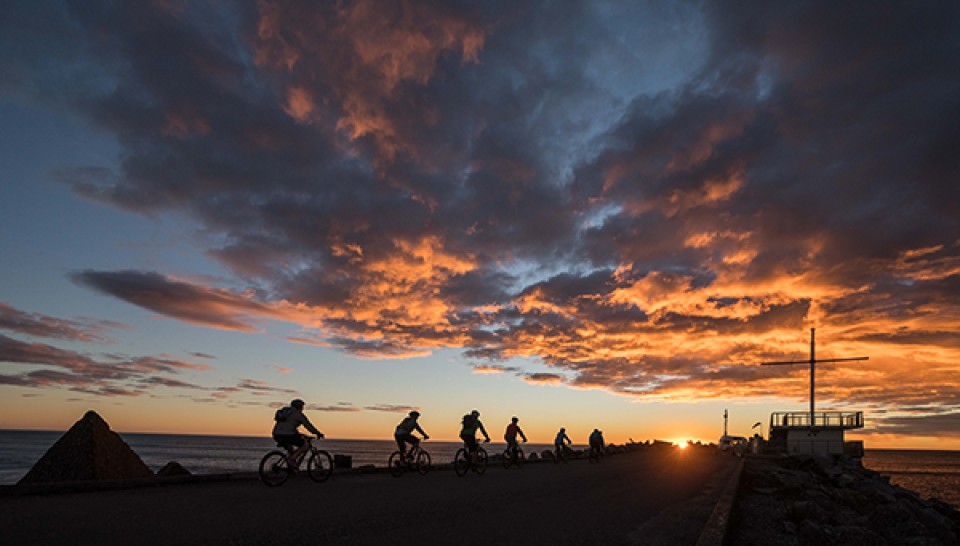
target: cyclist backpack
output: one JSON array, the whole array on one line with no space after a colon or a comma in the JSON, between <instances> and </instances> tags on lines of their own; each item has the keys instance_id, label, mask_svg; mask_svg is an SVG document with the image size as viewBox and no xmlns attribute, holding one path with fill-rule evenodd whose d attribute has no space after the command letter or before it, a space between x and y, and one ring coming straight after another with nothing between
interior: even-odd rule
<instances>
[{"instance_id":1,"label":"cyclist backpack","mask_svg":"<svg viewBox=\"0 0 960 546\"><path fill-rule=\"evenodd\" d=\"M286 420L293 412L293 408L288 406L280 409L276 411L275 416L275 421L282 422Z\"/></svg>"}]
</instances>

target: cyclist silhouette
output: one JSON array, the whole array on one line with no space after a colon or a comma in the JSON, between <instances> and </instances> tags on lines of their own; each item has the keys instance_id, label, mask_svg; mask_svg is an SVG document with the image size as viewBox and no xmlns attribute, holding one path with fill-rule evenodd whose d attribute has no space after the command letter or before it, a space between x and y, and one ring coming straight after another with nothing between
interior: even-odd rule
<instances>
[{"instance_id":1,"label":"cyclist silhouette","mask_svg":"<svg viewBox=\"0 0 960 546\"><path fill-rule=\"evenodd\" d=\"M490 438L479 418L480 414L479 410L472 410L471 414L464 415L462 419L462 428L460 433L460 437L463 441L467 450L471 455L473 462L476 462L476 458L477 450L479 446L476 437L476 431L479 429L485 438L485 442L489 442Z\"/></svg>"},{"instance_id":2,"label":"cyclist silhouette","mask_svg":"<svg viewBox=\"0 0 960 546\"><path fill-rule=\"evenodd\" d=\"M565 432L565 428L561 427L555 439L555 446L556 452L558 456L564 453L566 445L572 444L572 442Z\"/></svg>"},{"instance_id":3,"label":"cyclist silhouette","mask_svg":"<svg viewBox=\"0 0 960 546\"><path fill-rule=\"evenodd\" d=\"M275 415L275 424L273 428L272 435L277 444L287 450L289 454L288 459L291 468L296 468L300 458L308 446L298 429L301 425L319 438L324 438L323 434L310 422L303 412L305 402L300 399L293 399L289 406L277 411Z\"/></svg>"},{"instance_id":4,"label":"cyclist silhouette","mask_svg":"<svg viewBox=\"0 0 960 546\"><path fill-rule=\"evenodd\" d=\"M406 442L415 447L419 444L420 440L412 434L415 431L419 432L425 440L430 438L419 425L417 421L421 413L415 410L408 413L408 417L404 418L402 422L398 424L395 430L394 437L402 456L406 458Z\"/></svg>"},{"instance_id":5,"label":"cyclist silhouette","mask_svg":"<svg viewBox=\"0 0 960 546\"><path fill-rule=\"evenodd\" d=\"M511 418L511 423L506 428L504 438L508 445L508 449L515 461L517 454L517 447L518 449L517 435L519 434L523 441L527 443L527 438L518 424L519 418L515 416Z\"/></svg>"}]
</instances>

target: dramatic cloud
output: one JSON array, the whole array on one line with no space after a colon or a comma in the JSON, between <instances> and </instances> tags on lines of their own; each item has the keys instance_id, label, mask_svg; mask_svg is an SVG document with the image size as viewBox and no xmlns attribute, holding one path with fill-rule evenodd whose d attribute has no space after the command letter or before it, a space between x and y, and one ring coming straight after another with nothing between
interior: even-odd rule
<instances>
[{"instance_id":1,"label":"dramatic cloud","mask_svg":"<svg viewBox=\"0 0 960 546\"><path fill-rule=\"evenodd\" d=\"M237 385L216 388L211 395L213 398L226 399L238 394L259 397L272 396L277 394L292 395L300 394L296 390L272 385L264 381L251 379L243 379Z\"/></svg>"},{"instance_id":2,"label":"dramatic cloud","mask_svg":"<svg viewBox=\"0 0 960 546\"><path fill-rule=\"evenodd\" d=\"M124 325L114 322L90 319L72 320L61 319L40 314L22 311L0 301L0 329L37 337L52 338L73 341L98 342L104 342L108 341L103 335L104 330L125 328Z\"/></svg>"},{"instance_id":3,"label":"dramatic cloud","mask_svg":"<svg viewBox=\"0 0 960 546\"><path fill-rule=\"evenodd\" d=\"M506 366L491 364L480 364L478 363L473 365L473 373L478 374L494 374L515 373L521 370L517 367Z\"/></svg>"},{"instance_id":4,"label":"dramatic cloud","mask_svg":"<svg viewBox=\"0 0 960 546\"><path fill-rule=\"evenodd\" d=\"M171 11L162 3L67 3L67 9L13 9L0 25L1 42L19 44L0 72L2 90L73 110L115 137L122 149L119 167L65 166L54 177L87 198L145 215L172 214L192 222L207 253L234 274L219 285L148 271L83 271L72 275L78 283L162 315L205 326L253 332L278 319L303 327L293 341L332 347L366 358L405 358L444 348L463 349L477 373L512 372L519 380L603 389L648 399L694 400L758 396L805 397L803 368L760 368L760 361L804 357L806 327L819 326L826 356L870 355L870 363L824 366L821 400L839 405L927 405L946 412L960 409L960 155L960 38L957 3L889 4L880 9L834 3L580 3L560 9L541 2L356 2L263 2L234 8L190 3ZM500 363L516 357L540 361L553 371L530 373ZM40 16L59 33L41 45L31 32Z\"/></svg>"},{"instance_id":5,"label":"dramatic cloud","mask_svg":"<svg viewBox=\"0 0 960 546\"><path fill-rule=\"evenodd\" d=\"M169 279L155 273L131 271L111 272L84 271L73 274L72 278L78 283L150 310L195 324L228 330L255 331L248 317L278 318L282 315L276 308L254 300L254 294L237 294L226 291Z\"/></svg>"},{"instance_id":6,"label":"dramatic cloud","mask_svg":"<svg viewBox=\"0 0 960 546\"><path fill-rule=\"evenodd\" d=\"M561 383L565 380L564 376L558 374L541 372L537 373L524 374L523 377L524 381L531 383L548 384Z\"/></svg>"},{"instance_id":7,"label":"dramatic cloud","mask_svg":"<svg viewBox=\"0 0 960 546\"><path fill-rule=\"evenodd\" d=\"M28 343L0 335L0 362L15 367L4 367L4 373L0 374L0 384L39 388L63 388L82 393L110 396L136 396L150 394L155 387L203 389L201 386L170 377L186 370L203 371L210 369L208 365L182 361L167 356L126 358L109 355L97 358L39 343ZM23 367L28 368L18 372L14 370Z\"/></svg>"},{"instance_id":8,"label":"dramatic cloud","mask_svg":"<svg viewBox=\"0 0 960 546\"><path fill-rule=\"evenodd\" d=\"M370 411L390 413L407 413L413 410L418 410L421 408L414 406L388 404L379 404L359 407L347 402L340 402L334 405L314 405L308 404L306 409L311 410L325 412L353 413L365 411Z\"/></svg>"},{"instance_id":9,"label":"dramatic cloud","mask_svg":"<svg viewBox=\"0 0 960 546\"><path fill-rule=\"evenodd\" d=\"M365 410L392 413L407 413L411 411L421 409L417 406L398 405L390 404L378 404L364 407Z\"/></svg>"}]
</instances>

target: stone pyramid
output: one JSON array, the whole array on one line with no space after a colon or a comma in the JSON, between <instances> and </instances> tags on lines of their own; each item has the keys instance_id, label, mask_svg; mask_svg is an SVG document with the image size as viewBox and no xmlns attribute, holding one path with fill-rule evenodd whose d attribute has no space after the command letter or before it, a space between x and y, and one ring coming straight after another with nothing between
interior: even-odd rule
<instances>
[{"instance_id":1,"label":"stone pyramid","mask_svg":"<svg viewBox=\"0 0 960 546\"><path fill-rule=\"evenodd\" d=\"M144 478L152 477L153 474L140 458L115 432L111 431L108 424L94 411L89 411L77 422L50 448L21 480L19 484L89 480Z\"/></svg>"}]
</instances>

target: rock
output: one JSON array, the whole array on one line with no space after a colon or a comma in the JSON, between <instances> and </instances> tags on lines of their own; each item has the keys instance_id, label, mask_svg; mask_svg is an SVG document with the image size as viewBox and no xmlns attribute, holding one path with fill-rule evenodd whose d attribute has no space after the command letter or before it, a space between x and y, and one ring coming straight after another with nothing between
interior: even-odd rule
<instances>
[{"instance_id":1,"label":"rock","mask_svg":"<svg viewBox=\"0 0 960 546\"><path fill-rule=\"evenodd\" d=\"M841 487L848 487L857 481L857 477L851 473L845 473L838 476L835 480L836 484Z\"/></svg>"},{"instance_id":2,"label":"rock","mask_svg":"<svg viewBox=\"0 0 960 546\"><path fill-rule=\"evenodd\" d=\"M536 452L531 452L533 453L530 453L527 459L530 461L535 461L539 458Z\"/></svg>"},{"instance_id":3,"label":"rock","mask_svg":"<svg viewBox=\"0 0 960 546\"><path fill-rule=\"evenodd\" d=\"M771 477L775 480L782 489L789 490L798 490L803 489L805 485L809 483L809 479L804 476L803 473L786 470L780 470L773 472Z\"/></svg>"},{"instance_id":4,"label":"rock","mask_svg":"<svg viewBox=\"0 0 960 546\"><path fill-rule=\"evenodd\" d=\"M77 422L52 446L20 481L19 484L90 480L146 478L153 477L153 473L140 458L115 432L111 431L108 424L94 411L89 411Z\"/></svg>"},{"instance_id":5,"label":"rock","mask_svg":"<svg viewBox=\"0 0 960 546\"><path fill-rule=\"evenodd\" d=\"M352 468L352 456L348 455L336 454L333 457L333 464L335 468L342 469L348 469Z\"/></svg>"},{"instance_id":6,"label":"rock","mask_svg":"<svg viewBox=\"0 0 960 546\"><path fill-rule=\"evenodd\" d=\"M892 485L886 477L854 464L833 464L814 471L812 458L747 459L737 502L735 520L727 539L730 544L860 544L868 545L898 544L960 544L960 513L940 501L922 499L911 491Z\"/></svg>"},{"instance_id":7,"label":"rock","mask_svg":"<svg viewBox=\"0 0 960 546\"><path fill-rule=\"evenodd\" d=\"M809 518L812 512L812 505L810 502L802 501L800 502L795 502L787 508L786 515L788 519L794 522L801 522Z\"/></svg>"},{"instance_id":8,"label":"rock","mask_svg":"<svg viewBox=\"0 0 960 546\"><path fill-rule=\"evenodd\" d=\"M170 461L156 473L156 477L164 477L187 476L192 475L192 473L177 462L175 461Z\"/></svg>"}]
</instances>

